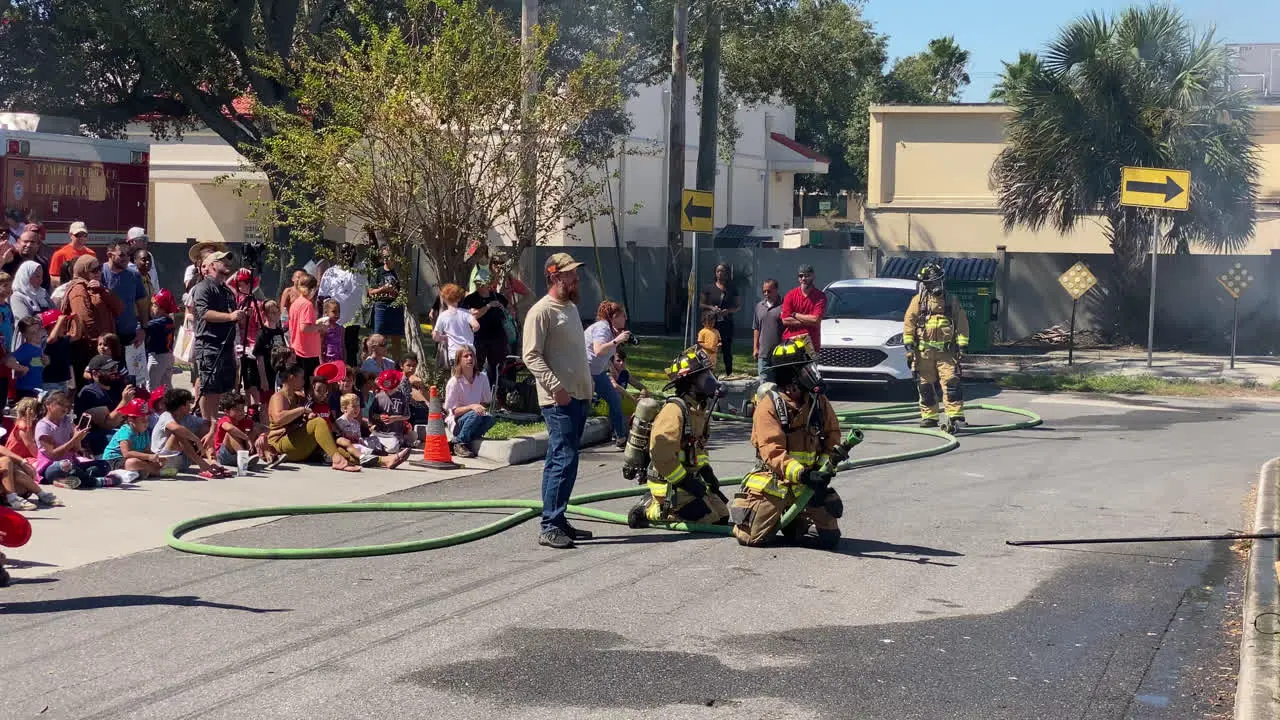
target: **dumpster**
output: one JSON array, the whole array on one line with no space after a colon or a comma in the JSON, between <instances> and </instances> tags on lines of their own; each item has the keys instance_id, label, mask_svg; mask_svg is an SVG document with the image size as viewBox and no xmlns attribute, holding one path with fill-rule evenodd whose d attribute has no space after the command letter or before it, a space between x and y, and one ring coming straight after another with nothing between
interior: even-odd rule
<instances>
[{"instance_id":1,"label":"dumpster","mask_svg":"<svg viewBox=\"0 0 1280 720\"><path fill-rule=\"evenodd\" d=\"M999 301L996 297L996 281L999 267L998 260L985 258L888 257L878 275L884 278L917 279L920 268L930 261L937 262L942 266L946 275L945 286L948 293L955 296L965 311L970 325L970 352L987 352L991 349L993 322L998 319Z\"/></svg>"}]
</instances>

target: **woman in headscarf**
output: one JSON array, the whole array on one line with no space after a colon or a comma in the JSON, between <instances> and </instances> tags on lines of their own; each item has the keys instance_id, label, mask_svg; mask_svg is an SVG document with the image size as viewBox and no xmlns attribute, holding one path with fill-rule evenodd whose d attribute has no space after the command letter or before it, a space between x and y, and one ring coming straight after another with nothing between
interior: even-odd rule
<instances>
[{"instance_id":1,"label":"woman in headscarf","mask_svg":"<svg viewBox=\"0 0 1280 720\"><path fill-rule=\"evenodd\" d=\"M77 259L74 265L72 285L66 294L64 312L69 312L75 317L70 335L72 341L71 356L74 371L73 379L80 380L89 362L97 352L97 340L102 335L115 332L116 319L124 308L121 299L109 291L101 281L102 270L100 261L94 256L85 255Z\"/></svg>"},{"instance_id":2,"label":"woman in headscarf","mask_svg":"<svg viewBox=\"0 0 1280 720\"><path fill-rule=\"evenodd\" d=\"M16 323L29 316L37 315L54 307L48 291L43 288L44 270L37 261L29 260L22 263L15 272L12 285L13 291L10 302ZM21 343L20 337L15 337L15 347Z\"/></svg>"}]
</instances>

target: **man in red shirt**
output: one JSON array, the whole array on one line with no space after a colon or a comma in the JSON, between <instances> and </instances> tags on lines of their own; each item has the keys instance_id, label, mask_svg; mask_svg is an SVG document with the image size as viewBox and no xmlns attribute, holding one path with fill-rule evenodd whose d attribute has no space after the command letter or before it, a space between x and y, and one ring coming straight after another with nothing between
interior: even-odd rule
<instances>
[{"instance_id":1,"label":"man in red shirt","mask_svg":"<svg viewBox=\"0 0 1280 720\"><path fill-rule=\"evenodd\" d=\"M812 266L807 264L799 266L798 277L799 286L789 291L783 299L781 314L783 329L782 337L784 341L790 338L805 334L809 334L815 353L820 347L820 328L826 306L826 295L813 285L814 273Z\"/></svg>"}]
</instances>

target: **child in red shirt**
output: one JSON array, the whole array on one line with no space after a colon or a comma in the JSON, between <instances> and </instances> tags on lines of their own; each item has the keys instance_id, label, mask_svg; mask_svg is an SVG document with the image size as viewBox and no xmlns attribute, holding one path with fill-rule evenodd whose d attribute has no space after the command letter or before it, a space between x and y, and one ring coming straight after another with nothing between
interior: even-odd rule
<instances>
[{"instance_id":1,"label":"child in red shirt","mask_svg":"<svg viewBox=\"0 0 1280 720\"><path fill-rule=\"evenodd\" d=\"M274 459L274 451L264 441L265 435L248 414L244 398L239 392L231 392L222 396L218 406L223 415L216 421L213 442L216 449L216 459L221 465L237 466L237 452L242 450L257 451L250 458L250 468L255 467L258 457L269 463Z\"/></svg>"}]
</instances>

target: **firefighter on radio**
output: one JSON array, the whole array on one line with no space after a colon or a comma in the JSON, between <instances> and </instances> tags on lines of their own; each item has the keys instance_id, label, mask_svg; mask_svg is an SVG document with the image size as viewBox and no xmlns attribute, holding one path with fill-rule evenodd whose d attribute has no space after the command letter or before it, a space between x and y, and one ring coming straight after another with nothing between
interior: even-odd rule
<instances>
[{"instance_id":1,"label":"firefighter on radio","mask_svg":"<svg viewBox=\"0 0 1280 720\"><path fill-rule=\"evenodd\" d=\"M653 469L645 474L649 495L628 512L628 526L641 529L655 522L683 522L718 523L728 518L727 499L718 489L718 481L710 465L706 446L713 401L723 393L706 352L694 345L680 354L666 371L670 381L663 390L674 390L674 395L666 400L649 427L648 454ZM644 431L641 409L637 407L636 419L628 443L623 468L640 463L630 457L644 441L638 435Z\"/></svg>"},{"instance_id":2,"label":"firefighter on radio","mask_svg":"<svg viewBox=\"0 0 1280 720\"><path fill-rule=\"evenodd\" d=\"M743 479L743 486L729 506L734 535L743 546L761 546L772 540L783 515L794 503L805 485L813 489L813 498L793 523L781 531L787 538L794 541L805 537L810 527L816 527L818 547L832 550L838 545L840 534L837 520L843 513L842 501L834 489L829 487L833 474L827 467L828 458L835 465L847 459L848 451L841 443L839 423L831 404L821 392L821 377L815 366L811 341L806 334L786 340L773 350L766 362L774 374L776 386L764 390L754 410L751 441L757 452L757 468Z\"/></svg>"},{"instance_id":3,"label":"firefighter on radio","mask_svg":"<svg viewBox=\"0 0 1280 720\"><path fill-rule=\"evenodd\" d=\"M918 275L920 289L909 305L904 318L903 340L908 362L918 379L921 427L937 427L939 423L938 397L935 386L940 383L945 404L946 422L951 430L959 427L965 422L962 397L960 364L969 342L969 326L966 313L956 298L945 293L943 268L937 262L929 262L922 267Z\"/></svg>"}]
</instances>

